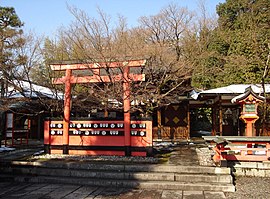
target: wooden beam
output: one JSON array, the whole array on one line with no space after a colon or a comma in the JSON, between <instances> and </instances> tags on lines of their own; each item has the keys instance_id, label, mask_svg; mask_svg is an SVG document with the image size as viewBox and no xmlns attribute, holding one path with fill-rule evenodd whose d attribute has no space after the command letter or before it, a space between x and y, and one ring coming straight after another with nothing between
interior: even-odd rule
<instances>
[{"instance_id":1,"label":"wooden beam","mask_svg":"<svg viewBox=\"0 0 270 199\"><path fill-rule=\"evenodd\" d=\"M71 84L82 83L89 83L114 82L119 81L121 80L123 76L120 74L121 75L107 76L96 76L98 75L79 77L71 76L70 81ZM131 81L145 81L145 74L129 74L128 77L130 80ZM63 77L59 78L53 78L53 81L52 79L53 84L64 84L66 80L66 77Z\"/></svg>"},{"instance_id":2,"label":"wooden beam","mask_svg":"<svg viewBox=\"0 0 270 199\"><path fill-rule=\"evenodd\" d=\"M95 69L100 68L118 68L126 66L131 67L138 67L145 66L146 62L146 60L130 60L132 61L116 62L101 62L97 63L81 64L50 64L51 69L55 71L63 71L68 69L75 70Z\"/></svg>"}]
</instances>

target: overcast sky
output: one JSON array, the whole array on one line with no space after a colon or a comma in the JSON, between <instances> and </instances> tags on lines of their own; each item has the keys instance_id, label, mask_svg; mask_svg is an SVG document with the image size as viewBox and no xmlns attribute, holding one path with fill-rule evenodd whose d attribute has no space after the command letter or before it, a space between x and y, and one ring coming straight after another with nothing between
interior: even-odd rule
<instances>
[{"instance_id":1,"label":"overcast sky","mask_svg":"<svg viewBox=\"0 0 270 199\"><path fill-rule=\"evenodd\" d=\"M148 16L156 14L160 11L160 9L172 2L177 4L183 7L187 7L189 10L196 11L198 5L197 0L175 0L171 1L167 0L0 0L0 6L5 6L14 7L17 14L24 23L24 29L27 31L31 30L40 35L54 36L53 35L60 26L68 26L74 18L67 9L67 6L74 6L86 12L89 16L93 17L97 16L97 7L112 17L112 21L116 22L118 15L126 17L129 26L136 26L138 18L141 16ZM216 9L216 5L225 1L226 0L205 0L209 14L214 14Z\"/></svg>"}]
</instances>

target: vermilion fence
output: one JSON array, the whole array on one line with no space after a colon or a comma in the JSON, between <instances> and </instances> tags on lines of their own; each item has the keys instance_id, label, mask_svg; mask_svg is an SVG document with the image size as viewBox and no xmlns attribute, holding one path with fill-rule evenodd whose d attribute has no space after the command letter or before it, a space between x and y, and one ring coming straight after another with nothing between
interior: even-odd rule
<instances>
[{"instance_id":1,"label":"vermilion fence","mask_svg":"<svg viewBox=\"0 0 270 199\"><path fill-rule=\"evenodd\" d=\"M261 148L250 148L247 146L241 146L241 145L233 147L225 147L217 145L214 149L216 153L214 157L214 160L217 161L224 160L243 161L268 161L270 156L269 149L270 151L270 144L268 143L262 143L259 145L263 147ZM250 144L252 147L252 142L244 142L248 145Z\"/></svg>"},{"instance_id":2,"label":"vermilion fence","mask_svg":"<svg viewBox=\"0 0 270 199\"><path fill-rule=\"evenodd\" d=\"M220 162L224 160L235 161L259 161L257 162L265 161L269 161L270 159L270 137L266 136L255 137L235 136L224 136L220 137L210 136L205 136L203 137L206 141L215 142L216 146L212 149L215 151L215 155L213 156L213 160L216 162Z\"/></svg>"},{"instance_id":3,"label":"vermilion fence","mask_svg":"<svg viewBox=\"0 0 270 199\"><path fill-rule=\"evenodd\" d=\"M124 121L120 120L103 121L101 120L72 120L69 125L69 142L68 146L69 150L69 154L92 155L125 155L126 147L130 147L131 155L134 156L145 156L151 154L152 150L152 121L145 120L139 121L131 121L130 128L131 128L130 135L131 142L131 146L126 146L125 145ZM44 141L45 149L46 153L57 154L63 154L63 120L57 120L53 119L51 120L46 120L44 124Z\"/></svg>"}]
</instances>

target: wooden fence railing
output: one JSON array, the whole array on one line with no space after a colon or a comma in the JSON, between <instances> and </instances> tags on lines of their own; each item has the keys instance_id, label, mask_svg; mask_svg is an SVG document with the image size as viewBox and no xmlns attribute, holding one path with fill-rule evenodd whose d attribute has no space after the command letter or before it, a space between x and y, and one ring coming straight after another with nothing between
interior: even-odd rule
<instances>
[{"instance_id":1,"label":"wooden fence railing","mask_svg":"<svg viewBox=\"0 0 270 199\"><path fill-rule=\"evenodd\" d=\"M188 129L187 127L173 127L161 126L160 128L156 127L153 127L153 139L172 140L187 140L189 138L189 134Z\"/></svg>"},{"instance_id":2,"label":"wooden fence railing","mask_svg":"<svg viewBox=\"0 0 270 199\"><path fill-rule=\"evenodd\" d=\"M215 151L215 155L213 156L213 160L217 163L221 164L222 161L258 161L256 162L269 161L270 159L270 137L266 136L256 137L231 136L224 136L220 137L214 136L203 136L204 139L208 142L210 142L215 143L215 147L212 149Z\"/></svg>"}]
</instances>

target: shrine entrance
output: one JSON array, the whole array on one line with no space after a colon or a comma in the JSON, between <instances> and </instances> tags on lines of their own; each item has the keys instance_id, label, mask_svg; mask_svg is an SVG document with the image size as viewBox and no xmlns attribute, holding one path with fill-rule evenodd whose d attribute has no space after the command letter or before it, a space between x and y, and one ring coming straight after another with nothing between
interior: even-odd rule
<instances>
[{"instance_id":1,"label":"shrine entrance","mask_svg":"<svg viewBox=\"0 0 270 199\"><path fill-rule=\"evenodd\" d=\"M133 155L144 156L151 153L152 145L152 121L131 121L130 112L130 83L132 82L145 80L145 74L133 74L131 69L145 66L146 60L129 60L131 61L117 62L110 62L88 63L84 64L76 63L58 63L50 64L51 69L54 71L65 71L65 76L58 78L52 80L54 84L65 84L64 111L64 115L63 120L54 120L52 119L45 121L44 136L44 144L47 153L80 154L105 155L124 155L128 156ZM77 118L74 120L70 120L71 98L71 84L115 82L117 81L122 82L123 88L123 105L124 119L123 121L115 120L105 121L107 120L96 120L94 121ZM73 76L72 71L85 70L91 71L92 75L86 76ZM101 72L102 69L109 70L114 69L118 69L119 73L111 75L103 75Z\"/></svg>"}]
</instances>

